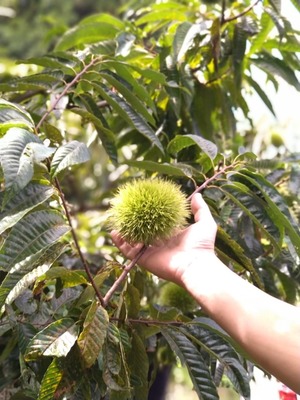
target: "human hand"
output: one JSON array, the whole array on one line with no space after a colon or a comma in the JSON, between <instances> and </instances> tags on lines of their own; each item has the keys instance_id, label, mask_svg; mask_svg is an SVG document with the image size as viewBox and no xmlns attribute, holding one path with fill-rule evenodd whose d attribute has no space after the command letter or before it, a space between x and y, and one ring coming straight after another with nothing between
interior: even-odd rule
<instances>
[{"instance_id":1,"label":"human hand","mask_svg":"<svg viewBox=\"0 0 300 400\"><path fill-rule=\"evenodd\" d=\"M150 246L148 248L139 260L139 264L154 274L164 279L169 280L181 285L183 284L183 275L187 268L197 260L205 259L209 256L214 255L214 246L217 227L208 207L199 192L192 197L191 208L194 215L195 223L180 232L175 236L162 243ZM133 259L141 248L142 244L131 245L123 240L121 236L114 230L111 234L113 241L123 254L129 259Z\"/></svg>"}]
</instances>

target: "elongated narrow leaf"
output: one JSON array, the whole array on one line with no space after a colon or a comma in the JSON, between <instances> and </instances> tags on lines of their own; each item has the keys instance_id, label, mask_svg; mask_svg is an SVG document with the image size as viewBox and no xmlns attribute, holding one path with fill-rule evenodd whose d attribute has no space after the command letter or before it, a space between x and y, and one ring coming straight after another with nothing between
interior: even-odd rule
<instances>
[{"instance_id":1,"label":"elongated narrow leaf","mask_svg":"<svg viewBox=\"0 0 300 400\"><path fill-rule=\"evenodd\" d=\"M54 178L58 173L71 166L82 163L86 162L90 159L90 155L87 146L83 143L76 141L72 141L61 147L57 150L52 160L51 167L51 174Z\"/></svg>"},{"instance_id":2,"label":"elongated narrow leaf","mask_svg":"<svg viewBox=\"0 0 300 400\"><path fill-rule=\"evenodd\" d=\"M71 29L64 34L58 42L55 49L57 51L61 51L70 49L78 46L84 44L96 43L106 39L114 39L119 30L116 27L109 23L105 22L93 22L79 25Z\"/></svg>"},{"instance_id":3,"label":"elongated narrow leaf","mask_svg":"<svg viewBox=\"0 0 300 400\"><path fill-rule=\"evenodd\" d=\"M54 194L54 187L37 184L32 184L30 183L21 191L8 203L6 205L0 213L0 234L4 232L7 229L13 226L30 211L38 205L44 203L48 199ZM0 204L2 204L4 196L3 191L0 195Z\"/></svg>"},{"instance_id":4,"label":"elongated narrow leaf","mask_svg":"<svg viewBox=\"0 0 300 400\"><path fill-rule=\"evenodd\" d=\"M266 208L270 216L279 229L284 228L286 233L289 237L295 248L299 256L300 252L300 231L297 223L293 219L286 203L284 199L275 187L269 182L261 175L247 170L242 170L237 176L241 176L248 181L261 192L263 196L265 201L268 205L268 208Z\"/></svg>"},{"instance_id":5,"label":"elongated narrow leaf","mask_svg":"<svg viewBox=\"0 0 300 400\"><path fill-rule=\"evenodd\" d=\"M128 85L127 81L121 81L119 77L115 74L109 71L101 71L99 75L112 85L127 101L134 110L142 116L143 116L148 123L155 125L155 121L153 117L147 109L139 99L135 96L130 87L126 87L125 82Z\"/></svg>"},{"instance_id":6,"label":"elongated narrow leaf","mask_svg":"<svg viewBox=\"0 0 300 400\"><path fill-rule=\"evenodd\" d=\"M137 333L133 332L132 335L132 348L130 352L128 357L128 361L131 373L131 380L133 380L137 383L134 386L135 398L142 400L147 400L148 398L149 382L148 384L149 365L149 361L145 346L142 339Z\"/></svg>"},{"instance_id":7,"label":"elongated narrow leaf","mask_svg":"<svg viewBox=\"0 0 300 400\"><path fill-rule=\"evenodd\" d=\"M34 129L34 123L30 115L20 106L16 104L11 103L3 99L0 99L0 137L9 129L13 127L17 127L27 129L31 131Z\"/></svg>"},{"instance_id":8,"label":"elongated narrow leaf","mask_svg":"<svg viewBox=\"0 0 300 400\"><path fill-rule=\"evenodd\" d=\"M55 398L55 394L56 390L62 379L64 374L64 364L59 358L54 358L44 375L41 384L39 393L38 400L52 400Z\"/></svg>"},{"instance_id":9,"label":"elongated narrow leaf","mask_svg":"<svg viewBox=\"0 0 300 400\"><path fill-rule=\"evenodd\" d=\"M136 168L148 171L153 171L171 176L186 177L193 177L193 168L188 165L179 163L174 164L168 163L160 163L152 161L127 161L126 164L132 167L136 167Z\"/></svg>"},{"instance_id":10,"label":"elongated narrow leaf","mask_svg":"<svg viewBox=\"0 0 300 400\"><path fill-rule=\"evenodd\" d=\"M55 149L45 146L37 136L26 130L19 128L11 128L1 140L0 145L0 160L4 175L6 192L3 201L4 205L15 195L29 183L33 176L34 168L34 163L42 161L51 155Z\"/></svg>"},{"instance_id":11,"label":"elongated narrow leaf","mask_svg":"<svg viewBox=\"0 0 300 400\"><path fill-rule=\"evenodd\" d=\"M28 215L18 222L11 230L3 244L0 251L0 270L13 272L21 262L26 262L27 257L30 257L42 250L46 250L51 245L60 239L65 234L69 231L70 227L66 225L62 215L54 211L36 211Z\"/></svg>"},{"instance_id":12,"label":"elongated narrow leaf","mask_svg":"<svg viewBox=\"0 0 300 400\"><path fill-rule=\"evenodd\" d=\"M0 289L0 309L4 304L10 304L41 276L45 274L58 257L62 254L66 247L65 244L57 243L47 248L46 247L37 253L14 265L13 269L7 274L2 283Z\"/></svg>"},{"instance_id":13,"label":"elongated narrow leaf","mask_svg":"<svg viewBox=\"0 0 300 400\"><path fill-rule=\"evenodd\" d=\"M218 236L216 244L218 248L224 253L230 257L230 259L236 260L242 268L250 272L253 280L262 290L264 286L257 272L252 263L250 258L247 257L244 253L244 249L234 240L230 236L226 231L219 227L218 230Z\"/></svg>"},{"instance_id":14,"label":"elongated narrow leaf","mask_svg":"<svg viewBox=\"0 0 300 400\"><path fill-rule=\"evenodd\" d=\"M91 367L95 362L100 352L106 337L109 322L109 318L107 313L103 307L98 305L95 301L91 306L87 314L84 324L83 330L80 335L78 339L78 344L86 367Z\"/></svg>"},{"instance_id":15,"label":"elongated narrow leaf","mask_svg":"<svg viewBox=\"0 0 300 400\"><path fill-rule=\"evenodd\" d=\"M144 118L140 115L122 98L112 91L94 82L92 84L99 93L112 107L117 113L121 117L126 120L126 122L135 127L137 131L141 133L155 146L164 154L164 150L162 145L155 133L151 127Z\"/></svg>"},{"instance_id":16,"label":"elongated narrow leaf","mask_svg":"<svg viewBox=\"0 0 300 400\"><path fill-rule=\"evenodd\" d=\"M194 385L194 388L201 400L218 400L219 397L211 375L209 370L201 354L196 347L183 333L178 330L167 328L163 328L162 333L172 349L177 355L180 358L181 362L187 366L191 379Z\"/></svg>"},{"instance_id":17,"label":"elongated narrow leaf","mask_svg":"<svg viewBox=\"0 0 300 400\"><path fill-rule=\"evenodd\" d=\"M282 60L276 57L275 57L268 53L264 53L263 56L256 58L252 59L253 63L268 74L278 76L285 80L289 84L293 86L296 90L300 91L300 83L293 69Z\"/></svg>"},{"instance_id":18,"label":"elongated narrow leaf","mask_svg":"<svg viewBox=\"0 0 300 400\"><path fill-rule=\"evenodd\" d=\"M88 94L83 94L79 97L83 102L89 114L82 114L80 109L79 114L87 120L90 120L94 125L96 130L105 150L112 161L112 162L116 163L118 162L117 151L114 133L110 130L108 125L94 99Z\"/></svg>"},{"instance_id":19,"label":"elongated narrow leaf","mask_svg":"<svg viewBox=\"0 0 300 400\"><path fill-rule=\"evenodd\" d=\"M249 382L250 378L242 364L240 357L233 347L231 345L229 341L225 340L224 335L218 335L216 332L193 323L182 329L189 336L187 337L203 348L213 357L217 359L224 366L226 373L228 371L234 382L233 383L237 391L246 399L250 399L250 389Z\"/></svg>"},{"instance_id":20,"label":"elongated narrow leaf","mask_svg":"<svg viewBox=\"0 0 300 400\"><path fill-rule=\"evenodd\" d=\"M28 344L28 348L25 354L25 358L27 361L36 360L39 356L64 357L67 355L77 339L79 330L78 325L70 318L64 318L52 323L35 335Z\"/></svg>"},{"instance_id":21,"label":"elongated narrow leaf","mask_svg":"<svg viewBox=\"0 0 300 400\"><path fill-rule=\"evenodd\" d=\"M181 150L192 145L196 145L206 154L213 160L216 156L218 152L217 146L212 142L197 135L190 134L186 135L178 135L173 139L170 142L168 146L168 151L172 154L177 154Z\"/></svg>"},{"instance_id":22,"label":"elongated narrow leaf","mask_svg":"<svg viewBox=\"0 0 300 400\"><path fill-rule=\"evenodd\" d=\"M256 196L250 188L244 185L239 182L235 182L232 184L226 184L222 185L221 190L225 192L229 198L241 208L259 228L271 242L276 251L279 252L280 250L279 246L281 245L282 239L283 229L277 226L271 218L270 218L263 200Z\"/></svg>"},{"instance_id":23,"label":"elongated narrow leaf","mask_svg":"<svg viewBox=\"0 0 300 400\"><path fill-rule=\"evenodd\" d=\"M46 74L44 73L27 76L20 78L16 78L11 81L7 83L0 83L0 92L11 92L33 90L47 90L52 89L55 85L60 84L63 77L63 71L53 71L53 74Z\"/></svg>"},{"instance_id":24,"label":"elongated narrow leaf","mask_svg":"<svg viewBox=\"0 0 300 400\"><path fill-rule=\"evenodd\" d=\"M274 116L276 116L271 101L263 89L255 80L248 76L245 76L245 78L261 99L271 112Z\"/></svg>"}]
</instances>

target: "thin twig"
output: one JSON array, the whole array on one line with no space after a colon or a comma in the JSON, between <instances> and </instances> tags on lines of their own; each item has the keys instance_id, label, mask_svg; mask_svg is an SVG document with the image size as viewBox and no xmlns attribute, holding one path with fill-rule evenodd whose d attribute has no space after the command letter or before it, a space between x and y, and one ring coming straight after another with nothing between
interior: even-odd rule
<instances>
[{"instance_id":1,"label":"thin twig","mask_svg":"<svg viewBox=\"0 0 300 400\"><path fill-rule=\"evenodd\" d=\"M227 170L231 168L235 165L234 163L226 166L225 166L218 171L211 177L206 180L205 181L202 185L198 186L195 190L188 198L188 200L191 200L194 194L198 193L205 189L209 183L216 179L219 175L221 175L227 171Z\"/></svg>"},{"instance_id":2,"label":"thin twig","mask_svg":"<svg viewBox=\"0 0 300 400\"><path fill-rule=\"evenodd\" d=\"M121 274L116 280L107 292L103 300L103 307L105 307L108 305L109 301L114 293L126 278L129 273L131 270L136 264L140 258L145 252L147 250L147 246L145 244L139 251L137 254L127 266L126 264Z\"/></svg>"},{"instance_id":3,"label":"thin twig","mask_svg":"<svg viewBox=\"0 0 300 400\"><path fill-rule=\"evenodd\" d=\"M62 190L59 182L57 178L55 178L55 184L59 192L59 193L66 216L71 229L71 232L74 242L76 248L82 263L84 267L89 280L95 291L96 295L99 300L101 305L103 306L104 304L104 300L101 294L100 293L98 288L94 281L93 277L90 271L87 263L83 255L78 241L77 236L73 227L71 216L67 204L65 200L64 194Z\"/></svg>"},{"instance_id":4,"label":"thin twig","mask_svg":"<svg viewBox=\"0 0 300 400\"><path fill-rule=\"evenodd\" d=\"M178 321L167 321L151 320L144 318L140 318L136 319L130 318L126 319L126 320L114 317L110 317L110 321L123 322L128 322L133 324L137 323L136 324L155 325L170 325L177 326L186 325L187 323L188 322Z\"/></svg>"},{"instance_id":5,"label":"thin twig","mask_svg":"<svg viewBox=\"0 0 300 400\"><path fill-rule=\"evenodd\" d=\"M241 17L246 14L254 8L261 0L257 0L252 4L250 5L246 8L239 14L228 18L224 18L222 22L222 25L228 22L234 21L235 20Z\"/></svg>"},{"instance_id":6,"label":"thin twig","mask_svg":"<svg viewBox=\"0 0 300 400\"><path fill-rule=\"evenodd\" d=\"M66 95L69 90L81 77L90 67L100 60L99 56L98 58L93 58L89 64L85 65L83 69L75 76L73 80L66 85L64 89L61 93L56 99L50 108L42 117L36 127L37 132L38 131L42 124L49 115L56 107L61 99Z\"/></svg>"}]
</instances>

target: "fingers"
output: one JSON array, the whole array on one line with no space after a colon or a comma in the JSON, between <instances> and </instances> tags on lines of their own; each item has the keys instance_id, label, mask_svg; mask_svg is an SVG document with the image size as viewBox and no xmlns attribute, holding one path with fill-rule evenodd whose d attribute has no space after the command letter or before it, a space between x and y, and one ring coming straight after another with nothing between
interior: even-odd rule
<instances>
[{"instance_id":1,"label":"fingers","mask_svg":"<svg viewBox=\"0 0 300 400\"><path fill-rule=\"evenodd\" d=\"M126 257L129 259L133 259L136 255L143 245L139 243L140 244L136 244L132 245L125 241L120 234L116 231L112 231L111 233L111 237L114 243L120 250L124 255Z\"/></svg>"}]
</instances>

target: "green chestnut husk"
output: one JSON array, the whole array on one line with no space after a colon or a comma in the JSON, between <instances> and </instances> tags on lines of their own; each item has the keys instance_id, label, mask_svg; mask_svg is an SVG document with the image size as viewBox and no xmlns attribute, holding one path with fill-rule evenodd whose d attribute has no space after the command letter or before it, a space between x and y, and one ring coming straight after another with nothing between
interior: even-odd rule
<instances>
[{"instance_id":1,"label":"green chestnut husk","mask_svg":"<svg viewBox=\"0 0 300 400\"><path fill-rule=\"evenodd\" d=\"M166 282L160 290L160 294L158 303L163 306L174 307L180 309L183 313L187 313L191 312L196 309L197 305L196 301L193 298L185 289L172 282Z\"/></svg>"},{"instance_id":2,"label":"green chestnut husk","mask_svg":"<svg viewBox=\"0 0 300 400\"><path fill-rule=\"evenodd\" d=\"M120 187L116 196L112 199L110 208L108 221L111 229L117 230L122 237L129 243L142 243L146 245L150 245L157 241L165 240L173 235L178 231L186 226L186 221L190 214L190 209L188 200L178 185L170 181L158 177L153 179L141 179L132 181Z\"/></svg>"}]
</instances>

